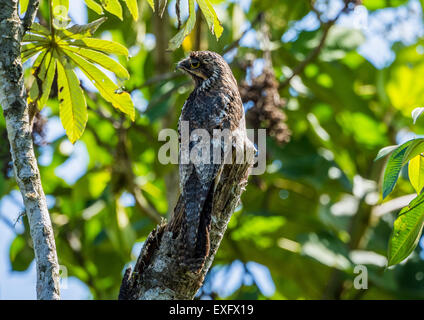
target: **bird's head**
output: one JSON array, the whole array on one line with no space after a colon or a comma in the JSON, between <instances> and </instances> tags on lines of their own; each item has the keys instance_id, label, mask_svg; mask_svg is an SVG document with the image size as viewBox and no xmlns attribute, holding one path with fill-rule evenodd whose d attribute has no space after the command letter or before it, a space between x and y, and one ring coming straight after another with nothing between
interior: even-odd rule
<instances>
[{"instance_id":1,"label":"bird's head","mask_svg":"<svg viewBox=\"0 0 424 320\"><path fill-rule=\"evenodd\" d=\"M201 86L205 87L206 83L209 87L227 75L232 75L231 71L228 65L222 57L218 54L214 52L208 51L195 51L190 53L189 57L182 60L177 64L176 69L179 69L185 72L191 76L195 82L196 86Z\"/></svg>"}]
</instances>

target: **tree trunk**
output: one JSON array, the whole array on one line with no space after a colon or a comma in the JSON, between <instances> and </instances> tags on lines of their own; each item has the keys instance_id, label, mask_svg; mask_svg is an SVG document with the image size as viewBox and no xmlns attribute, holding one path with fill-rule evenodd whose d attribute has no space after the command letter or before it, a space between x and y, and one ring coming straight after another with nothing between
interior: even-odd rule
<instances>
[{"instance_id":1,"label":"tree trunk","mask_svg":"<svg viewBox=\"0 0 424 320\"><path fill-rule=\"evenodd\" d=\"M2 107L7 129L16 180L21 192L26 210L34 249L37 268L37 299L59 299L59 271L54 236L46 201L34 152L32 137L32 130L29 118L24 85L22 62L20 57L22 36L32 21L39 1L30 1L24 25L19 18L17 8L18 0L0 0L0 103Z\"/></svg>"}]
</instances>

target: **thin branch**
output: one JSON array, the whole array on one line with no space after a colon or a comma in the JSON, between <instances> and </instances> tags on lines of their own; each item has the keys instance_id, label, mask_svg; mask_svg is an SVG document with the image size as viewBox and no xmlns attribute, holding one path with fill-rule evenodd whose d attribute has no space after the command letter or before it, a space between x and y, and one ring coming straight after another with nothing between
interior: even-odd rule
<instances>
[{"instance_id":1,"label":"thin branch","mask_svg":"<svg viewBox=\"0 0 424 320\"><path fill-rule=\"evenodd\" d=\"M336 17L323 25L323 32L319 44L308 54L306 58L297 65L293 70L291 75L285 81L280 84L279 89L283 89L287 87L290 83L293 78L303 72L306 66L316 59L319 55L324 45L330 30L333 25L334 25L341 15L341 14L347 10L348 6L351 1L345 1L345 5L342 10L338 13ZM319 18L320 20L320 15Z\"/></svg>"},{"instance_id":2,"label":"thin branch","mask_svg":"<svg viewBox=\"0 0 424 320\"><path fill-rule=\"evenodd\" d=\"M26 12L24 17L22 20L22 36L30 29L38 10L40 0L30 0L28 4Z\"/></svg>"},{"instance_id":3,"label":"thin branch","mask_svg":"<svg viewBox=\"0 0 424 320\"><path fill-rule=\"evenodd\" d=\"M251 23L250 27L243 31L239 38L234 41L226 47L224 49L221 54L222 55L223 55L228 52L237 47L238 47L241 40L248 32L254 28L256 24L262 20L263 20L264 16L264 12L260 12Z\"/></svg>"}]
</instances>

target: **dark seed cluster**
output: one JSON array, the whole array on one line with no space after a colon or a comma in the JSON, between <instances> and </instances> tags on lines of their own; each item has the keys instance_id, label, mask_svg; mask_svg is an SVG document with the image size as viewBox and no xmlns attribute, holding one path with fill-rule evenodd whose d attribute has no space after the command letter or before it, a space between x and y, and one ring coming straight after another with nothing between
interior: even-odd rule
<instances>
[{"instance_id":1,"label":"dark seed cluster","mask_svg":"<svg viewBox=\"0 0 424 320\"><path fill-rule=\"evenodd\" d=\"M246 112L246 120L253 128L265 128L270 136L274 138L279 144L283 144L289 142L291 133L286 123L287 117L282 109L286 103L280 96L278 90L278 83L272 68L265 67L263 73L257 77L251 78L251 85L244 80L239 87L239 89L243 103L253 102L253 106Z\"/></svg>"}]
</instances>

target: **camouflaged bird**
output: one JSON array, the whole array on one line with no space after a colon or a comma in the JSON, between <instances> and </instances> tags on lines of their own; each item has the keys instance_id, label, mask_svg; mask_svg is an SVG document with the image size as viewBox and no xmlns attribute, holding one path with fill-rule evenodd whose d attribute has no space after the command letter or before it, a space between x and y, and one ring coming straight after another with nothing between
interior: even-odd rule
<instances>
[{"instance_id":1,"label":"camouflaged bird","mask_svg":"<svg viewBox=\"0 0 424 320\"><path fill-rule=\"evenodd\" d=\"M202 269L205 259L209 253L209 236L211 216L215 187L219 181L223 166L223 158L220 164L213 161L213 150L210 150L210 158L205 161L194 161L188 158L186 164L182 163L182 143L181 126L188 123L190 136L195 136L196 129L205 129L210 135L210 148L216 144L221 145L223 155L227 149L221 139L217 140L212 138L214 129L228 129L233 136L241 136L242 140L236 141L245 141L246 133L244 111L237 84L230 68L223 58L219 54L208 51L197 51L191 53L189 57L179 62L176 68L182 70L192 77L195 87L184 104L179 121L180 157L179 167L181 196L184 200L184 213L182 226L185 239L184 244L183 263L195 272ZM191 154L197 140L188 142L188 149ZM202 151L197 150L201 158ZM236 142L232 142L231 150ZM197 142L202 140L198 138Z\"/></svg>"}]
</instances>

